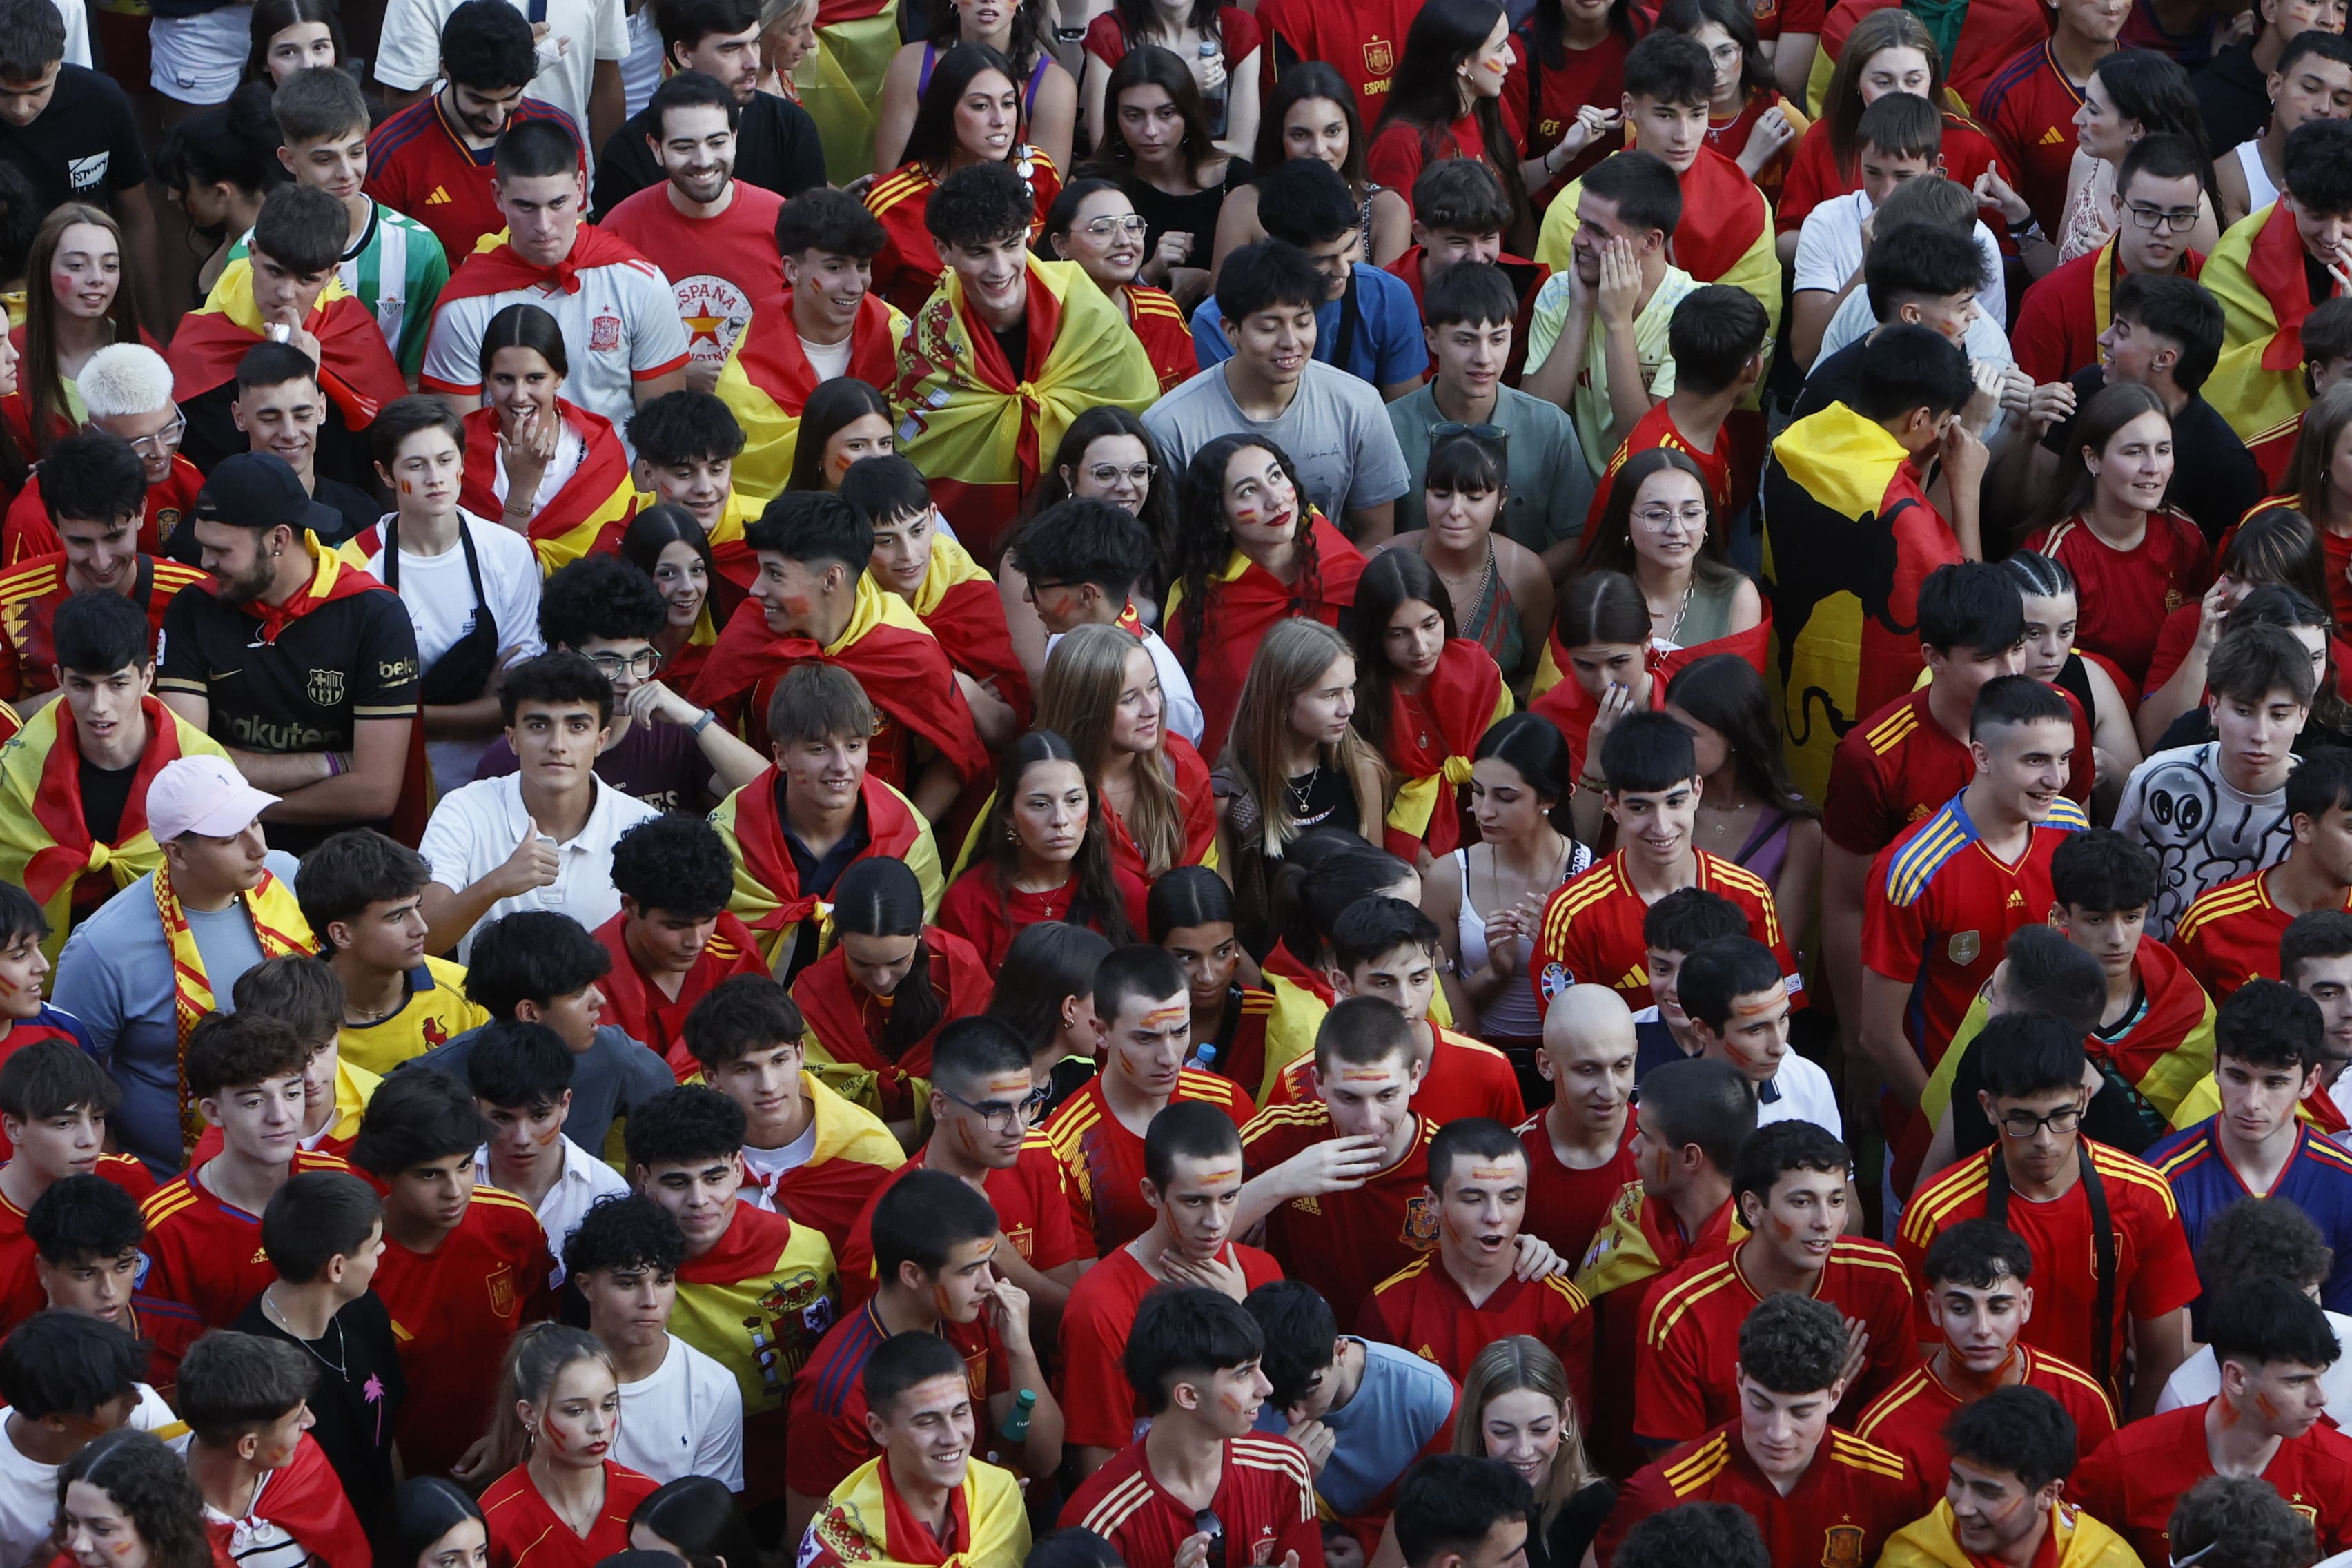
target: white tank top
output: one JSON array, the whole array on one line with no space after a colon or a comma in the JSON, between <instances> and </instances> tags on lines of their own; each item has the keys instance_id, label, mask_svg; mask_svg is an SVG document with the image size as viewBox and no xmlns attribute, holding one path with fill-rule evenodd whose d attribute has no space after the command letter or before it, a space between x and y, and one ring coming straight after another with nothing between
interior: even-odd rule
<instances>
[{"instance_id":1,"label":"white tank top","mask_svg":"<svg viewBox=\"0 0 2352 1568\"><path fill-rule=\"evenodd\" d=\"M1496 1000L1479 1011L1475 1030L1480 1038L1526 1039L1541 1035L1542 1018L1528 984L1508 984ZM1463 889L1457 918L1457 942L1463 973L1471 973L1485 966L1489 958L1485 919L1471 897L1466 847L1453 851ZM1589 868L1592 862L1591 850L1572 839L1562 882ZM1517 939L1523 975L1532 943L1523 938Z\"/></svg>"},{"instance_id":2,"label":"white tank top","mask_svg":"<svg viewBox=\"0 0 2352 1568\"><path fill-rule=\"evenodd\" d=\"M2232 151L2245 181L2249 200L2248 213L2260 212L2275 202L2282 192L2271 180L2260 155L2259 137L2241 143Z\"/></svg>"}]
</instances>

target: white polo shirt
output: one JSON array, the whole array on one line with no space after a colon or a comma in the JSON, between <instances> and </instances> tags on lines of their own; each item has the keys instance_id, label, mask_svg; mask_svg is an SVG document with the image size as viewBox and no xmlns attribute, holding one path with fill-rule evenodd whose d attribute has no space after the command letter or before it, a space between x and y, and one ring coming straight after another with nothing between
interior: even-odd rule
<instances>
[{"instance_id":1,"label":"white polo shirt","mask_svg":"<svg viewBox=\"0 0 2352 1568\"><path fill-rule=\"evenodd\" d=\"M534 1208L554 1263L549 1280L551 1288L561 1287L567 1272L562 1257L565 1245L594 1204L606 1196L625 1195L633 1189L613 1168L564 1135L558 1134L558 1152L563 1163L560 1175ZM488 1149L486 1144L476 1152L476 1178L478 1184L493 1185Z\"/></svg>"},{"instance_id":2,"label":"white polo shirt","mask_svg":"<svg viewBox=\"0 0 2352 1568\"><path fill-rule=\"evenodd\" d=\"M1772 1079L1759 1087L1758 1127L1788 1121L1811 1121L1843 1141L1842 1119L1831 1079L1822 1068L1791 1049L1784 1056Z\"/></svg>"},{"instance_id":3,"label":"white polo shirt","mask_svg":"<svg viewBox=\"0 0 2352 1568\"><path fill-rule=\"evenodd\" d=\"M651 261L630 260L586 268L575 275L580 288L568 294L551 282L499 293L445 300L436 311L419 374L422 390L470 398L480 395L479 348L487 326L501 309L519 302L536 304L554 317L562 331L570 365L561 394L569 402L604 416L623 430L635 408L635 385L684 369L689 358L688 338L668 278Z\"/></svg>"},{"instance_id":4,"label":"white polo shirt","mask_svg":"<svg viewBox=\"0 0 2352 1568\"><path fill-rule=\"evenodd\" d=\"M522 802L520 773L473 782L442 797L428 820L420 847L436 882L457 892L495 870L512 855L530 822ZM661 814L633 796L594 779L595 804L581 834L558 846L559 866L555 882L494 903L475 928L520 910L542 910L569 914L592 932L620 911L619 895L610 879L613 843L628 828ZM468 960L473 931L458 945L459 963Z\"/></svg>"}]
</instances>

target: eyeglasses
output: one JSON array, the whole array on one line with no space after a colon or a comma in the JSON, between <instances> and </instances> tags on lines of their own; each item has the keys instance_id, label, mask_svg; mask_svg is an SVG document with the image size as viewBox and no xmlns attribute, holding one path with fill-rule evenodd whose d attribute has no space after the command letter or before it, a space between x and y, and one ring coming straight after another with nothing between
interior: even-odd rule
<instances>
[{"instance_id":1,"label":"eyeglasses","mask_svg":"<svg viewBox=\"0 0 2352 1568\"><path fill-rule=\"evenodd\" d=\"M1086 471L1097 486L1108 487L1122 480L1138 489L1148 487L1156 472L1156 466L1148 461L1123 468L1107 463L1092 465Z\"/></svg>"},{"instance_id":2,"label":"eyeglasses","mask_svg":"<svg viewBox=\"0 0 2352 1568\"><path fill-rule=\"evenodd\" d=\"M1034 1123L1042 1113L1048 1096L1046 1089L1037 1089L1019 1102L994 1100L975 1104L941 1089L938 1091L957 1105L981 1117L989 1131L1001 1133Z\"/></svg>"},{"instance_id":3,"label":"eyeglasses","mask_svg":"<svg viewBox=\"0 0 2352 1568\"><path fill-rule=\"evenodd\" d=\"M625 673L642 679L650 679L657 672L663 663L663 656L658 650L648 648L636 654L626 656L609 653L597 653L587 656L598 670L609 679L618 679Z\"/></svg>"},{"instance_id":4,"label":"eyeglasses","mask_svg":"<svg viewBox=\"0 0 2352 1568\"><path fill-rule=\"evenodd\" d=\"M2021 1110L2005 1113L2000 1121L2004 1135L2013 1140L2022 1141L2032 1139L2045 1128L2055 1135L2074 1132L2081 1124L2083 1108L2077 1104L2068 1104L2042 1116Z\"/></svg>"},{"instance_id":5,"label":"eyeglasses","mask_svg":"<svg viewBox=\"0 0 2352 1568\"><path fill-rule=\"evenodd\" d=\"M1116 232L1138 237L1146 232L1148 226L1146 218L1137 213L1121 216L1101 216L1079 226L1084 233L1097 240L1108 239Z\"/></svg>"},{"instance_id":6,"label":"eyeglasses","mask_svg":"<svg viewBox=\"0 0 2352 1568\"><path fill-rule=\"evenodd\" d=\"M1503 426L1489 423L1470 424L1453 421L1439 421L1430 425L1429 433L1433 443L1456 437L1466 437L1507 447L1508 433Z\"/></svg>"},{"instance_id":7,"label":"eyeglasses","mask_svg":"<svg viewBox=\"0 0 2352 1568\"><path fill-rule=\"evenodd\" d=\"M1702 531L1706 525L1706 513L1704 505L1694 503L1678 509L1662 506L1655 506L1640 509L1632 514L1643 525L1654 531L1664 532L1680 526Z\"/></svg>"},{"instance_id":8,"label":"eyeglasses","mask_svg":"<svg viewBox=\"0 0 2352 1568\"><path fill-rule=\"evenodd\" d=\"M2164 209L2144 203L2127 203L2126 208L2135 226L2144 230L2185 232L2193 227L2200 215L2197 208Z\"/></svg>"},{"instance_id":9,"label":"eyeglasses","mask_svg":"<svg viewBox=\"0 0 2352 1568\"><path fill-rule=\"evenodd\" d=\"M151 435L132 440L128 443L135 454L143 458L160 458L178 449L186 427L186 419L175 409L172 424Z\"/></svg>"}]
</instances>

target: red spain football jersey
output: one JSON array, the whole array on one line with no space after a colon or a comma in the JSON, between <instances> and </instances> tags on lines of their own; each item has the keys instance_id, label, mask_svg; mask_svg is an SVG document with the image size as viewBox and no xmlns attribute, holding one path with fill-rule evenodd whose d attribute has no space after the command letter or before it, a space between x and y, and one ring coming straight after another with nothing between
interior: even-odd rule
<instances>
[{"instance_id":1,"label":"red spain football jersey","mask_svg":"<svg viewBox=\"0 0 2352 1568\"><path fill-rule=\"evenodd\" d=\"M2176 924L2170 944L2198 982L2219 1004L2251 978L2280 978L2279 943L2294 917L2275 904L2268 889L2270 868L2208 889L2189 904ZM2352 910L2352 894L2347 894L2345 908Z\"/></svg>"},{"instance_id":2,"label":"red spain football jersey","mask_svg":"<svg viewBox=\"0 0 2352 1568\"><path fill-rule=\"evenodd\" d=\"M1513 1126L1525 1115L1524 1099L1509 1059L1494 1047L1432 1023L1434 1038L1430 1064L1412 1096L1413 1109L1439 1123L1483 1116ZM1317 1099L1311 1053L1289 1064L1278 1078L1267 1104L1299 1103Z\"/></svg>"},{"instance_id":3,"label":"red spain football jersey","mask_svg":"<svg viewBox=\"0 0 2352 1568\"><path fill-rule=\"evenodd\" d=\"M2096 1258L2088 1194L2080 1180L2054 1202L2030 1202L2011 1195L2005 1222L2027 1245L2034 1262L2035 1310L2019 1338L2097 1376L2116 1377L2128 1345L2128 1319L2152 1320L2189 1304L2200 1294L2199 1279L2170 1188L2155 1170L2130 1155L2084 1138L2098 1173L2115 1229L2116 1270L2109 1365L2097 1366L2092 1328L2096 1295ZM1895 1248L1920 1289L1925 1254L1936 1237L1960 1221L1986 1214L1990 1162L2000 1153L1997 1148L1951 1167L1920 1188L1904 1212ZM1938 1337L1921 1306L1917 1318L1918 1337L1924 1343Z\"/></svg>"},{"instance_id":4,"label":"red spain football jersey","mask_svg":"<svg viewBox=\"0 0 2352 1568\"><path fill-rule=\"evenodd\" d=\"M2144 683L2165 618L2182 607L2197 605L2212 580L2207 542L2195 523L2184 514L2168 509L2147 513L2141 542L2126 552L2100 538L2080 517L2071 518L2029 535L2025 546L2064 563L2076 580L2080 610L2074 640L2083 648L2105 656L2123 670L2133 689Z\"/></svg>"},{"instance_id":5,"label":"red spain football jersey","mask_svg":"<svg viewBox=\"0 0 2352 1568\"><path fill-rule=\"evenodd\" d=\"M1508 1277L1483 1303L1473 1304L1436 1253L1420 1258L1377 1286L1358 1313L1357 1327L1368 1338L1406 1349L1442 1368L1459 1385L1477 1355L1489 1342L1516 1334L1535 1338L1553 1351L1569 1374L1573 1400L1579 1412L1591 1412L1593 1318L1589 1300L1568 1279L1551 1275L1529 1282Z\"/></svg>"},{"instance_id":6,"label":"red spain football jersey","mask_svg":"<svg viewBox=\"0 0 2352 1568\"><path fill-rule=\"evenodd\" d=\"M1693 1502L1720 1502L1738 1508L1754 1519L1774 1568L1854 1568L1875 1563L1888 1537L1928 1510L1933 1497L1904 1458L1834 1427L1826 1429L1813 1458L1793 1489L1785 1497L1754 1467L1734 1423L1640 1469L1623 1487L1592 1548L1601 1568L1607 1568L1631 1527L1652 1514Z\"/></svg>"},{"instance_id":7,"label":"red spain football jersey","mask_svg":"<svg viewBox=\"0 0 2352 1568\"><path fill-rule=\"evenodd\" d=\"M1290 1199L1267 1216L1267 1246L1291 1274L1319 1290L1346 1331L1373 1285L1436 1246L1438 1232L1434 1204L1427 1193L1427 1150L1437 1124L1416 1112L1412 1135L1402 1156L1354 1190ZM1243 1131L1246 1172L1252 1178L1335 1134L1327 1106L1319 1101L1267 1108Z\"/></svg>"},{"instance_id":8,"label":"red spain football jersey","mask_svg":"<svg viewBox=\"0 0 2352 1568\"><path fill-rule=\"evenodd\" d=\"M629 1547L631 1513L661 1484L654 1479L607 1459L604 1463L604 1498L588 1534L583 1538L541 1495L526 1466L519 1465L491 1483L479 1502L488 1529L490 1568L587 1568Z\"/></svg>"},{"instance_id":9,"label":"red spain football jersey","mask_svg":"<svg viewBox=\"0 0 2352 1568\"><path fill-rule=\"evenodd\" d=\"M1155 1215L1139 1191L1144 1173L1143 1138L1122 1124L1104 1096L1105 1075L1099 1072L1066 1100L1046 1125L1045 1135L1063 1168L1080 1228L1090 1237L1095 1256L1113 1251L1150 1228ZM1170 1101L1198 1101L1217 1105L1239 1128L1247 1126L1255 1110L1248 1092L1228 1078L1197 1069L1183 1068Z\"/></svg>"},{"instance_id":10,"label":"red spain football jersey","mask_svg":"<svg viewBox=\"0 0 2352 1568\"><path fill-rule=\"evenodd\" d=\"M57 689L56 657L51 627L57 608L71 596L66 556L60 553L25 560L0 575L0 694L11 701ZM137 557L134 579L125 593L150 616L151 641L160 637L165 608L181 589L206 579L198 569L143 553Z\"/></svg>"},{"instance_id":11,"label":"red spain football jersey","mask_svg":"<svg viewBox=\"0 0 2352 1568\"><path fill-rule=\"evenodd\" d=\"M1846 732L1835 749L1823 809L1823 828L1830 839L1857 856L1875 856L1912 826L1955 797L1975 774L1975 763L1966 742L1936 722L1929 707L1928 688L1923 688L1882 708ZM2094 741L2087 717L2071 692L2066 694L2075 727L2075 758L2093 756ZM2079 805L2087 803L2095 782L2092 770L2086 765L2071 769L2065 794Z\"/></svg>"},{"instance_id":12,"label":"red spain football jersey","mask_svg":"<svg viewBox=\"0 0 2352 1568\"><path fill-rule=\"evenodd\" d=\"M1570 1168L1560 1161L1540 1110L1516 1128L1529 1160L1529 1184L1523 1229L1540 1237L1563 1258L1581 1260L1620 1190L1639 1177L1631 1145L1636 1125L1630 1110L1616 1150L1610 1159L1591 1169Z\"/></svg>"},{"instance_id":13,"label":"red spain football jersey","mask_svg":"<svg viewBox=\"0 0 2352 1568\"><path fill-rule=\"evenodd\" d=\"M1736 1378L1740 1325L1762 1298L1740 1265L1743 1252L1759 1243L1751 1238L1727 1253L1688 1261L1656 1284L1650 1291L1640 1352L1635 1359L1634 1432L1644 1444L1662 1446L1689 1441L1738 1415ZM1812 1295L1836 1308L1843 1317L1862 1319L1869 1338L1868 1360L1855 1387L1848 1391L1841 1407L1858 1412L1917 1361L1911 1285L1902 1261L1890 1247L1858 1237L1843 1237L1835 1242Z\"/></svg>"},{"instance_id":14,"label":"red spain football jersey","mask_svg":"<svg viewBox=\"0 0 2352 1568\"><path fill-rule=\"evenodd\" d=\"M1285 1436L1254 1436L1227 1441L1222 1479L1210 1506L1224 1531L1224 1563L1230 1568L1259 1568L1282 1564L1287 1552L1297 1552L1300 1568L1322 1568L1325 1561L1310 1467L1303 1451ZM1151 1473L1141 1439L1128 1445L1077 1489L1059 1514L1060 1526L1086 1528L1109 1542L1120 1562L1135 1564L1170 1564L1182 1542L1195 1532L1193 1509L1170 1494Z\"/></svg>"},{"instance_id":15,"label":"red spain football jersey","mask_svg":"<svg viewBox=\"0 0 2352 1568\"><path fill-rule=\"evenodd\" d=\"M201 1165L155 1190L141 1205L148 1230L143 1248L151 1261L142 1289L145 1294L180 1302L190 1308L208 1328L227 1328L249 1302L278 1277L260 1245L260 1218L223 1202L200 1182ZM297 1150L289 1174L324 1171L352 1173L352 1166L336 1155Z\"/></svg>"},{"instance_id":16,"label":"red spain football jersey","mask_svg":"<svg viewBox=\"0 0 2352 1568\"><path fill-rule=\"evenodd\" d=\"M2123 1536L2145 1563L2164 1563L2171 1560L2168 1522L2182 1493L2214 1473L2205 1434L2206 1405L2200 1404L2150 1416L2121 1427L2081 1461L2068 1483L2067 1497ZM2322 1559L2352 1548L2352 1441L2323 1422L2301 1437L2283 1441L2261 1474L2293 1508L2314 1523Z\"/></svg>"},{"instance_id":17,"label":"red spain football jersey","mask_svg":"<svg viewBox=\"0 0 2352 1568\"><path fill-rule=\"evenodd\" d=\"M1553 891L1546 905L1528 968L1539 1009L1570 985L1585 983L1609 985L1636 1009L1652 1005L1643 927L1649 906L1632 883L1622 849ZM1694 886L1729 899L1747 913L1752 936L1775 950L1787 977L1792 1006L1803 1006L1802 981L1785 938L1769 885L1741 866L1698 849Z\"/></svg>"},{"instance_id":18,"label":"red spain football jersey","mask_svg":"<svg viewBox=\"0 0 2352 1568\"><path fill-rule=\"evenodd\" d=\"M1949 1457L1942 1436L1944 1425L1963 1402L1935 1374L1931 1364L1922 1364L1902 1377L1873 1402L1854 1425L1855 1435L1904 1456L1930 1489L1948 1475ZM2078 1454L2088 1454L2116 1429L2116 1409L2105 1388L2079 1368L2029 1346L2013 1347L2011 1356L2022 1363L2021 1385L2042 1389L2058 1400L2076 1425Z\"/></svg>"},{"instance_id":19,"label":"red spain football jersey","mask_svg":"<svg viewBox=\"0 0 2352 1568\"><path fill-rule=\"evenodd\" d=\"M2046 233L2057 234L2062 224L2069 172L2077 139L2074 118L2084 99L2057 65L2049 44L2043 41L2018 53L1995 71L1975 101L1976 117L2001 155L2003 171Z\"/></svg>"},{"instance_id":20,"label":"red spain football jersey","mask_svg":"<svg viewBox=\"0 0 2352 1568\"><path fill-rule=\"evenodd\" d=\"M509 1194L478 1185L460 1222L431 1254L419 1254L388 1238L373 1287L390 1314L410 1391L398 1417L398 1440L409 1474L443 1475L487 1427L506 1342L525 1320L549 1315L545 1236L530 1207Z\"/></svg>"},{"instance_id":21,"label":"red spain football jersey","mask_svg":"<svg viewBox=\"0 0 2352 1568\"><path fill-rule=\"evenodd\" d=\"M2046 822L2032 828L2026 847L2013 864L2004 863L1982 844L1958 795L1878 855L1867 878L1862 958L1868 970L1913 988L1914 999L1906 1010L1906 1032L1925 1066L1935 1067L1984 983L2002 958L2005 942L2016 929L2045 921L2052 902L2049 860L2066 834L2089 826L2079 806L2062 798Z\"/></svg>"},{"instance_id":22,"label":"red spain football jersey","mask_svg":"<svg viewBox=\"0 0 2352 1568\"><path fill-rule=\"evenodd\" d=\"M0 1335L47 1304L34 1268L36 1250L25 1230L26 1212L0 1194ZM142 1163L130 1155L100 1154L91 1172L115 1184L142 1203L156 1190L156 1184ZM143 1273L137 1286L145 1289Z\"/></svg>"},{"instance_id":23,"label":"red spain football jersey","mask_svg":"<svg viewBox=\"0 0 2352 1568\"><path fill-rule=\"evenodd\" d=\"M436 91L387 117L369 132L366 194L432 229L455 266L472 254L479 238L507 227L492 195L492 149L472 150L449 124ZM564 111L535 97L523 97L511 109L509 123L532 119L553 119L581 142L577 126Z\"/></svg>"},{"instance_id":24,"label":"red spain football jersey","mask_svg":"<svg viewBox=\"0 0 2352 1568\"><path fill-rule=\"evenodd\" d=\"M985 1193L997 1214L1003 1235L1024 1259L1041 1272L1049 1271L1075 1259L1093 1258L1093 1249L1074 1226L1075 1206L1069 1195L1064 1170L1042 1131L1033 1130L1025 1138L1013 1167L991 1171L984 1181ZM928 1144L877 1187L856 1216L837 1260L845 1311L865 1301L875 1290L872 1216L883 1194L906 1173L927 1166Z\"/></svg>"},{"instance_id":25,"label":"red spain football jersey","mask_svg":"<svg viewBox=\"0 0 2352 1568\"><path fill-rule=\"evenodd\" d=\"M889 1335L870 1301L831 1330L795 1375L790 1396L790 1436L784 1464L785 1483L792 1490L814 1499L826 1498L847 1476L878 1454L866 1425L867 1407L861 1375L870 1355ZM969 1391L976 1406L983 1406L991 1395L1009 1391L1009 1361L989 1311L984 1310L970 1324L941 1321L935 1331L963 1355ZM985 1408L976 1410L982 1448L994 1440Z\"/></svg>"},{"instance_id":26,"label":"red spain football jersey","mask_svg":"<svg viewBox=\"0 0 2352 1568\"><path fill-rule=\"evenodd\" d=\"M1123 1354L1137 1313L1144 1298L1160 1284L1123 1246L1114 1249L1074 1285L1060 1318L1057 1396L1063 1411L1065 1443L1118 1450L1136 1438L1141 1415L1124 1372ZM1285 1278L1281 1266L1269 1253L1236 1243L1229 1243L1223 1258L1241 1267L1248 1289Z\"/></svg>"}]
</instances>

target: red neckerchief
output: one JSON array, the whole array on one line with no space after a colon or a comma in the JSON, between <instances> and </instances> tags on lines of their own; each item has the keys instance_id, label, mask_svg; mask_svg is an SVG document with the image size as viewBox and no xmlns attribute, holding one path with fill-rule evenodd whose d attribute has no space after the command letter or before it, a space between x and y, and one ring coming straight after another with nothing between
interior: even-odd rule
<instances>
[{"instance_id":1,"label":"red neckerchief","mask_svg":"<svg viewBox=\"0 0 2352 1568\"><path fill-rule=\"evenodd\" d=\"M342 562L339 556L322 547L314 533L304 531L303 546L317 566L309 582L281 605L272 605L257 598L237 607L260 620L259 643L272 646L289 625L325 605L370 591L391 591L369 573ZM218 592L210 579L203 585L207 592Z\"/></svg>"},{"instance_id":2,"label":"red neckerchief","mask_svg":"<svg viewBox=\"0 0 2352 1568\"><path fill-rule=\"evenodd\" d=\"M578 293L583 271L604 266L646 260L635 248L606 230L584 223L577 229L574 243L563 260L546 268L520 257L508 239L462 258L438 297L442 300L482 297L545 286L566 295Z\"/></svg>"}]
</instances>

